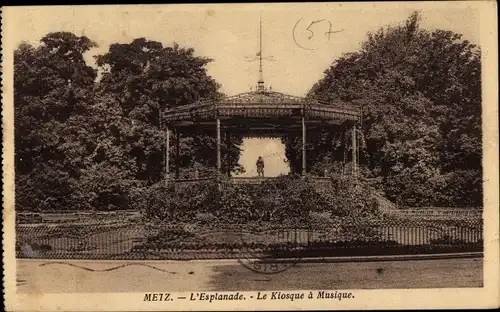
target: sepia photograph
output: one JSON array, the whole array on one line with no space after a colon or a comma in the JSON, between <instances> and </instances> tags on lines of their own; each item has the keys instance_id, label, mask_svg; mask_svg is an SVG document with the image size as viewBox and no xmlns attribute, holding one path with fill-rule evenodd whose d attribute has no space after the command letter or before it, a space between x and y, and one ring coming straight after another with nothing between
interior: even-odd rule
<instances>
[{"instance_id":1,"label":"sepia photograph","mask_svg":"<svg viewBox=\"0 0 500 312\"><path fill-rule=\"evenodd\" d=\"M498 101L496 4L488 1L419 3L365 3L64 6L3 7L2 48L7 56L2 60L4 144L3 157L4 264L11 267L3 285L14 289L4 295L8 311L91 310L249 310L257 305L272 309L299 309L389 308L456 307L460 302L444 295L447 289L456 296L471 293L478 299L463 304L467 307L498 306ZM400 291L409 298L429 294L440 298L413 305L419 299L393 301Z\"/></svg>"}]
</instances>

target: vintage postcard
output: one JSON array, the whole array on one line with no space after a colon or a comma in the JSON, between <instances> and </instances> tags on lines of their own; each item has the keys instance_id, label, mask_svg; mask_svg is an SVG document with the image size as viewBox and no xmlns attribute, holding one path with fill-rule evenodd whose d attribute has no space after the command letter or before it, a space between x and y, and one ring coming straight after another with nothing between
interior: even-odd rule
<instances>
[{"instance_id":1,"label":"vintage postcard","mask_svg":"<svg viewBox=\"0 0 500 312\"><path fill-rule=\"evenodd\" d=\"M8 311L330 310L371 309L492 308L499 306L498 53L496 3L492 1L441 2L208 4L2 7L3 245L4 302Z\"/></svg>"}]
</instances>

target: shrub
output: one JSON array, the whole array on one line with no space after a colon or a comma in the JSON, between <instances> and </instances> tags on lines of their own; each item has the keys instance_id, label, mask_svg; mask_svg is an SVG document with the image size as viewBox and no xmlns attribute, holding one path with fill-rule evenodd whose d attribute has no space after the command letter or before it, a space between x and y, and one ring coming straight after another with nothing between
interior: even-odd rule
<instances>
[{"instance_id":1,"label":"shrub","mask_svg":"<svg viewBox=\"0 0 500 312\"><path fill-rule=\"evenodd\" d=\"M258 185L237 185L233 184L225 185L220 189L214 181L184 185L173 185L157 184L136 192L145 217L150 220L160 220L164 222L191 222L195 220L201 224L212 224L216 221L228 224L246 224L250 222L269 222L273 224L294 227L306 227L314 224L331 222L325 220L341 218L348 223L363 223L379 218L378 206L374 196L371 191L360 183L344 177L332 176L330 182L319 185L317 181L308 177L289 175L266 181ZM324 220L320 221L312 212L325 215ZM310 219L313 214L316 219Z\"/></svg>"},{"instance_id":2,"label":"shrub","mask_svg":"<svg viewBox=\"0 0 500 312\"><path fill-rule=\"evenodd\" d=\"M209 225L217 223L218 219L214 214L210 213L198 212L195 216L195 221L201 225Z\"/></svg>"},{"instance_id":3,"label":"shrub","mask_svg":"<svg viewBox=\"0 0 500 312\"><path fill-rule=\"evenodd\" d=\"M337 218L333 218L330 212L315 212L313 211L309 213L309 224L316 230L330 230L336 228L340 225L338 220Z\"/></svg>"},{"instance_id":4,"label":"shrub","mask_svg":"<svg viewBox=\"0 0 500 312\"><path fill-rule=\"evenodd\" d=\"M171 222L182 220L188 221L193 219L197 212L212 212L217 211L220 205L220 194L218 193L217 186L212 183L203 182L205 183L195 183L188 185L158 183L140 190L136 196L141 196L140 203L145 218Z\"/></svg>"},{"instance_id":5,"label":"shrub","mask_svg":"<svg viewBox=\"0 0 500 312\"><path fill-rule=\"evenodd\" d=\"M251 220L255 212L255 207L251 192L248 192L248 189L244 187L236 185L229 185L222 190L220 199L221 201L220 208L217 212L217 216L228 217L232 221L239 223L245 222Z\"/></svg>"}]
</instances>

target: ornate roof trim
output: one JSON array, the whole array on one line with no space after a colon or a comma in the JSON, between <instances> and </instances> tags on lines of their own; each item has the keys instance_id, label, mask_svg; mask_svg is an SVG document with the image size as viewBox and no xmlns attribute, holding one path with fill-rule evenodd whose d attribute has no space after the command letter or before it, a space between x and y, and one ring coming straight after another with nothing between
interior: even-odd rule
<instances>
[{"instance_id":1,"label":"ornate roof trim","mask_svg":"<svg viewBox=\"0 0 500 312\"><path fill-rule=\"evenodd\" d=\"M183 120L188 121L212 120L221 117L243 117L274 118L298 116L303 114L308 119L331 120L335 119L357 121L361 120L361 114L359 110L350 106L329 103L315 99L295 96L273 91L251 91L224 98L220 100L213 100L199 101L195 103L172 108L166 111L166 121L171 122Z\"/></svg>"}]
</instances>

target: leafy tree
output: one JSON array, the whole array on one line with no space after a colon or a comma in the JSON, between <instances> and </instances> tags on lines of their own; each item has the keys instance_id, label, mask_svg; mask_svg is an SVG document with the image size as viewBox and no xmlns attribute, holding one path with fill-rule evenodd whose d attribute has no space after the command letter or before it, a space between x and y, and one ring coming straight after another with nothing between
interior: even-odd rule
<instances>
[{"instance_id":1,"label":"leafy tree","mask_svg":"<svg viewBox=\"0 0 500 312\"><path fill-rule=\"evenodd\" d=\"M119 123L110 135L131 161L129 169L134 178L152 184L162 179L162 164L165 151L163 149L167 129L162 122L166 109L181 105L190 104L202 99L217 99L223 95L218 92L219 86L208 74L205 67L212 60L194 55L194 50L190 48L182 48L175 44L171 47L165 47L159 42L138 38L127 44L112 44L107 53L97 56L97 64L105 70L98 86L99 92L120 118ZM203 167L214 167L216 162L215 153L215 134L180 133L180 145L179 166L189 168L197 164ZM240 139L234 138L234 145L225 148L226 154L231 155L233 167L237 165ZM170 163L174 164L176 137L172 134L170 154L172 158Z\"/></svg>"},{"instance_id":2,"label":"leafy tree","mask_svg":"<svg viewBox=\"0 0 500 312\"><path fill-rule=\"evenodd\" d=\"M89 108L93 100L93 88L96 70L86 65L82 54L97 45L86 37L79 37L67 32L57 32L48 34L41 39L41 46L35 47L23 42L14 52L14 103L15 137L16 193L16 204L18 209L71 209L80 208L82 195L78 188L77 182L85 165L85 155L90 147L89 128L87 122L89 115Z\"/></svg>"},{"instance_id":3,"label":"leafy tree","mask_svg":"<svg viewBox=\"0 0 500 312\"><path fill-rule=\"evenodd\" d=\"M98 71L86 64L83 54L97 45L89 39L65 32L49 33L42 38L40 47L36 47L23 43L15 51L16 190L18 209L122 209L142 205L137 200L137 195L144 192L143 188L158 182L162 177L163 144L165 136L165 128L162 124L163 114L167 108L194 102L200 99L215 99L223 96L217 91L220 86L207 74L205 66L211 60L195 56L193 49L181 48L177 45L164 48L160 43L140 38L129 44L113 44L107 53L96 57L103 74L97 79ZM211 172L215 164L215 134L187 134L181 135L181 148L180 163L182 167L198 166L201 172ZM230 163L237 170L240 139L234 136L231 146L224 146L224 168ZM176 144L173 136L171 147Z\"/></svg>"},{"instance_id":4,"label":"leafy tree","mask_svg":"<svg viewBox=\"0 0 500 312\"><path fill-rule=\"evenodd\" d=\"M438 30L430 31L419 27L420 15L416 11L402 24L385 28L370 34L359 52L347 54L335 61L322 78L311 90L309 96L325 98L335 101L343 101L362 109L364 118L362 126L364 149L360 156L361 164L368 169L369 176L382 178L382 187L390 198L404 205L420 206L433 205L482 205L481 132L481 73L479 48L451 31ZM309 147L322 157L329 155L336 160L339 156L327 151L322 141L340 141L328 133L312 141ZM296 145L288 143L288 154L295 155Z\"/></svg>"}]
</instances>

